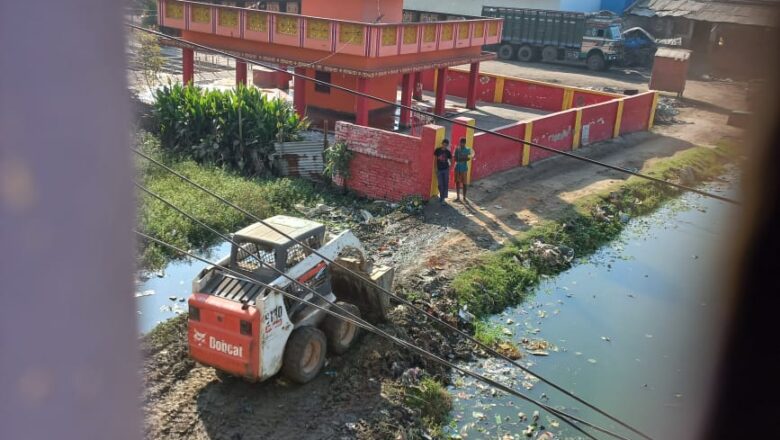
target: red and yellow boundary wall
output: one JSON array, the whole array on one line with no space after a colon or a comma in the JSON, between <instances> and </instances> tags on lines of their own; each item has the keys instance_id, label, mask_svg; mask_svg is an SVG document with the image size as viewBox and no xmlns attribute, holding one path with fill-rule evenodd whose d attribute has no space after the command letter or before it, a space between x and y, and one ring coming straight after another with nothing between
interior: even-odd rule
<instances>
[{"instance_id":1,"label":"red and yellow boundary wall","mask_svg":"<svg viewBox=\"0 0 780 440\"><path fill-rule=\"evenodd\" d=\"M554 112L610 101L623 96L618 94L556 84L551 83L495 74L480 73L477 82L477 101L502 104ZM463 98L467 98L469 75L469 70L455 68L447 70L447 95ZM422 73L422 82L424 90L435 92L438 74L438 70L427 70Z\"/></svg>"},{"instance_id":2,"label":"red and yellow boundary wall","mask_svg":"<svg viewBox=\"0 0 780 440\"><path fill-rule=\"evenodd\" d=\"M659 94L653 91L627 96L523 80L524 85L514 84L517 80L490 75L481 75L489 78L481 81L477 96L491 96L505 104L548 110L556 106L552 113L500 127L492 131L560 151L572 151L589 144L603 141L631 133L649 130L653 127ZM445 137L446 128L435 125L424 126L421 137L403 135L379 129L338 122L336 128L336 140L345 142L355 155L351 165L351 176L346 182L348 187L363 196L395 201L414 195L426 198L437 195L438 187L434 169L433 152ZM484 179L494 174L549 158L556 153L487 133L474 133L474 119L461 117L457 120L466 126L453 125L450 136L452 149L456 147L460 138L465 138L467 145L474 150L474 157L469 166L469 182ZM464 80L463 89L448 83L448 93L456 96L465 90L466 84ZM460 77L455 75L453 81L460 81ZM578 106L581 101L588 104Z\"/></svg>"}]
</instances>

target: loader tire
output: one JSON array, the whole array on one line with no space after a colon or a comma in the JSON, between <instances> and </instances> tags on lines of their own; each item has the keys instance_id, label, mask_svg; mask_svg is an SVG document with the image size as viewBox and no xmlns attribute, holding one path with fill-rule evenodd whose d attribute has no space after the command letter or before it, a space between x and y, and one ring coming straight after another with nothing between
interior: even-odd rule
<instances>
[{"instance_id":1,"label":"loader tire","mask_svg":"<svg viewBox=\"0 0 780 440\"><path fill-rule=\"evenodd\" d=\"M323 329L326 334L330 351L336 354L344 354L354 343L358 337L360 329L355 324L336 317L332 315L328 315L323 324ZM360 311L358 307L352 304L344 302L337 302L336 304L353 315L360 317ZM333 309L334 312L341 313L341 311Z\"/></svg>"},{"instance_id":2,"label":"loader tire","mask_svg":"<svg viewBox=\"0 0 780 440\"><path fill-rule=\"evenodd\" d=\"M293 381L302 384L311 381L319 372L324 364L327 347L325 334L320 330L314 327L306 326L297 329L293 331L288 340L283 357L282 372L284 376Z\"/></svg>"}]
</instances>

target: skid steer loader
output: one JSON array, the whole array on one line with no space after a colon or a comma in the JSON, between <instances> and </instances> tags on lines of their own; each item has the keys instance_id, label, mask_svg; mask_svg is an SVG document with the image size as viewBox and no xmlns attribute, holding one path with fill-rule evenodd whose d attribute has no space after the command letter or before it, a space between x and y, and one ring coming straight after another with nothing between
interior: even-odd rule
<instances>
[{"instance_id":1,"label":"skid steer loader","mask_svg":"<svg viewBox=\"0 0 780 440\"><path fill-rule=\"evenodd\" d=\"M329 308L335 303L370 322L379 322L384 320L390 300L375 287L392 288L394 269L382 266L372 267L359 240L349 230L328 238L324 225L313 221L285 216L275 216L264 221L285 234L280 234L262 223L255 223L232 234L233 243L230 254L217 263L202 270L193 282L193 293L189 299L188 338L190 356L198 362L216 368L219 374L237 376L249 381L264 381L280 371L293 382L304 383L313 379L324 365L327 350L338 355L346 352L357 340L359 328L309 305L291 299L274 290L238 278L222 270L222 266L306 300ZM298 242L304 243L310 248L373 281L370 283L310 252ZM318 292L319 297L271 269L272 267Z\"/></svg>"}]
</instances>

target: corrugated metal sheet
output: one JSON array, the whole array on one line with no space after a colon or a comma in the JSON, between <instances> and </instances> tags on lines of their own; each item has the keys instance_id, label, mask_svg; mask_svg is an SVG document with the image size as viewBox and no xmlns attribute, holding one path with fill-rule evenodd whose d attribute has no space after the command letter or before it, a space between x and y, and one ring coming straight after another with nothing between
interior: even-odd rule
<instances>
[{"instance_id":1,"label":"corrugated metal sheet","mask_svg":"<svg viewBox=\"0 0 780 440\"><path fill-rule=\"evenodd\" d=\"M777 21L780 16L779 9L780 3L768 4L756 4L733 1L729 2L704 1L699 0L640 0L629 8L626 12L627 14L647 17L681 17L693 20L720 23L729 23L773 27L778 25Z\"/></svg>"},{"instance_id":2,"label":"corrugated metal sheet","mask_svg":"<svg viewBox=\"0 0 780 440\"><path fill-rule=\"evenodd\" d=\"M274 163L276 168L282 175L287 176L310 178L316 178L322 175L324 167L324 160L323 155L324 149L324 145L323 141L302 141L300 142L292 142L280 143L275 145Z\"/></svg>"}]
</instances>

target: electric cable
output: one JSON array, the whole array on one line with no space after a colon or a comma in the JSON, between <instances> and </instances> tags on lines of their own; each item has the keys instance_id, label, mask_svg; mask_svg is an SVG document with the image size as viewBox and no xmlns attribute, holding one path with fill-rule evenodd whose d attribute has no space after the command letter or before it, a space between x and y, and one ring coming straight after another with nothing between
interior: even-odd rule
<instances>
[{"instance_id":1,"label":"electric cable","mask_svg":"<svg viewBox=\"0 0 780 440\"><path fill-rule=\"evenodd\" d=\"M134 181L134 185L139 189L167 206L183 216L231 244L239 248L242 246L229 236L218 231L193 215L188 213L181 208L140 184ZM246 252L250 256L262 266L269 268L271 271L293 283L305 290L326 301L327 299L314 289L294 278L288 274L265 261L254 253ZM337 304L331 303L334 308L351 316L350 312ZM362 318L356 317L357 318L362 320Z\"/></svg>"},{"instance_id":2,"label":"electric cable","mask_svg":"<svg viewBox=\"0 0 780 440\"><path fill-rule=\"evenodd\" d=\"M740 206L740 201L648 175L622 167L605 163L600 161L568 152L559 150L526 140L476 126L472 126L460 121L416 108L412 106L408 106L345 87L297 73L288 71L275 66L262 63L225 51L197 43L190 42L181 38L172 36L166 34L129 23L124 23L128 27L176 41L183 44L227 56L254 65L281 72L289 73L293 76L354 95L418 113L459 126L472 129L476 131L489 134L535 148L592 164L661 184L673 187L679 190L695 193L707 197Z\"/></svg>"},{"instance_id":3,"label":"electric cable","mask_svg":"<svg viewBox=\"0 0 780 440\"><path fill-rule=\"evenodd\" d=\"M410 301L395 294L384 288L362 274L357 272L334 260L328 258L315 249L300 241L255 215L197 183L137 149L132 149L135 153L198 189L208 194L251 219L260 223L326 261L353 275L366 282L383 294L394 300L403 304L415 311L424 315L477 345L491 355L505 361L545 383L558 391L646 439L653 440L649 436L623 421L558 385L552 381L536 373L514 360L503 354L449 323L417 306Z\"/></svg>"},{"instance_id":4,"label":"electric cable","mask_svg":"<svg viewBox=\"0 0 780 440\"><path fill-rule=\"evenodd\" d=\"M344 315L335 312L326 307L296 296L279 288L254 279L224 266L215 263L141 232L134 230L137 235L146 239L173 250L181 254L208 264L247 282L255 284L278 293L294 301L299 302L318 309L329 315L351 323L370 332L383 337L401 346L409 349L426 358L478 380L506 393L527 401L557 416L591 439L596 439L573 422L580 423L590 428L619 439L625 440L629 439L586 421L580 418L563 412L523 394L492 379L459 366L411 343L396 337L371 324L333 303L329 303L331 307L339 309ZM317 291L318 296L323 298Z\"/></svg>"}]
</instances>

